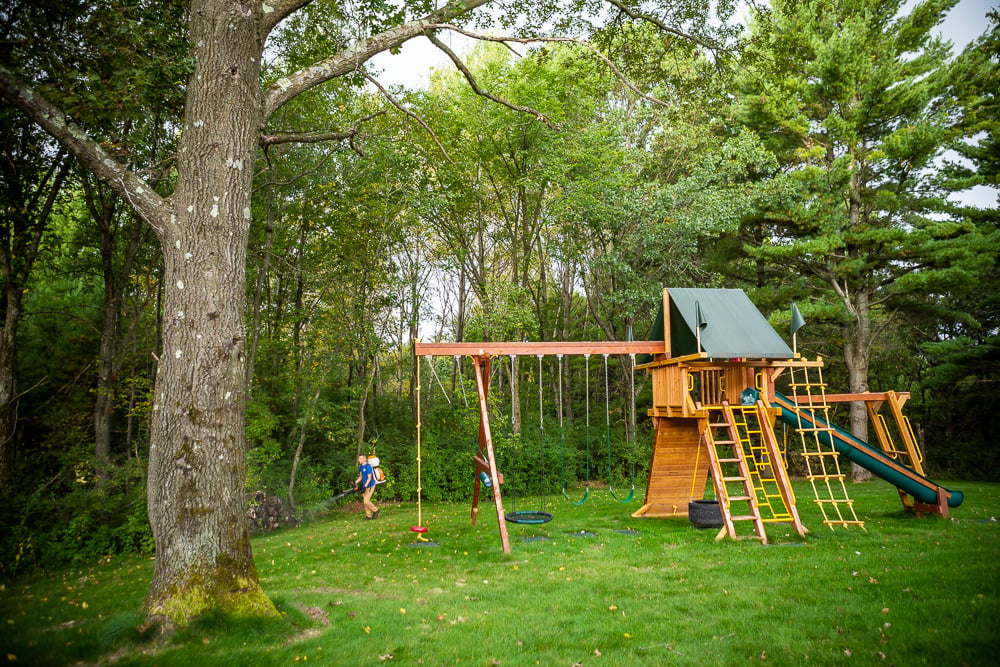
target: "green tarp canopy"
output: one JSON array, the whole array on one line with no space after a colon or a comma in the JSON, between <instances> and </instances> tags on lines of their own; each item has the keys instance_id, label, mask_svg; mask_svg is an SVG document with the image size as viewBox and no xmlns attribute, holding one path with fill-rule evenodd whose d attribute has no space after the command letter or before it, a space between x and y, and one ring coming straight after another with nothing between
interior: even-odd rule
<instances>
[{"instance_id":1,"label":"green tarp canopy","mask_svg":"<svg viewBox=\"0 0 1000 667\"><path fill-rule=\"evenodd\" d=\"M670 311L670 357L676 357L698 353L696 331L700 327L701 350L712 358L789 359L793 357L793 352L741 289L668 288ZM648 340L664 340L663 332L664 320L662 306Z\"/></svg>"}]
</instances>

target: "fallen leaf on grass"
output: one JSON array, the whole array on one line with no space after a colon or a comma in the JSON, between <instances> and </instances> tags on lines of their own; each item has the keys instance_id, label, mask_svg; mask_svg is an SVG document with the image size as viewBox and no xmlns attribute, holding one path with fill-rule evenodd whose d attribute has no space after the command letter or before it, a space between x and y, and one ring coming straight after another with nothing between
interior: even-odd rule
<instances>
[{"instance_id":1,"label":"fallen leaf on grass","mask_svg":"<svg viewBox=\"0 0 1000 667\"><path fill-rule=\"evenodd\" d=\"M389 654L379 655L379 660L383 662L387 661L392 660L394 659L394 655L390 653Z\"/></svg>"}]
</instances>

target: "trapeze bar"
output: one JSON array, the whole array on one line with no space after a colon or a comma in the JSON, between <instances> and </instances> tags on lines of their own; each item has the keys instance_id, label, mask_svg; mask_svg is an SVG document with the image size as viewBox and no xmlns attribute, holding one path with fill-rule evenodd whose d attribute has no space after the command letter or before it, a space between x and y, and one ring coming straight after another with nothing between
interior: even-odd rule
<instances>
[{"instance_id":1,"label":"trapeze bar","mask_svg":"<svg viewBox=\"0 0 1000 667\"><path fill-rule=\"evenodd\" d=\"M606 354L610 355L631 354L662 354L666 351L664 341L598 341L596 342L510 342L414 343L415 356L518 356L541 355L569 355Z\"/></svg>"}]
</instances>

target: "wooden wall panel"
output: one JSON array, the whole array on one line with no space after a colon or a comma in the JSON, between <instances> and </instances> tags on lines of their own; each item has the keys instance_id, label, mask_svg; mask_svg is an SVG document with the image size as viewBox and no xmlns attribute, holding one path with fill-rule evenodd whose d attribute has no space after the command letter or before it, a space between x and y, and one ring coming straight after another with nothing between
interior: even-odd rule
<instances>
[{"instance_id":1,"label":"wooden wall panel","mask_svg":"<svg viewBox=\"0 0 1000 667\"><path fill-rule=\"evenodd\" d=\"M686 418L657 418L656 435L644 505L632 516L661 517L687 517L689 500L702 498L708 477L709 464L707 456L701 449L698 419Z\"/></svg>"}]
</instances>

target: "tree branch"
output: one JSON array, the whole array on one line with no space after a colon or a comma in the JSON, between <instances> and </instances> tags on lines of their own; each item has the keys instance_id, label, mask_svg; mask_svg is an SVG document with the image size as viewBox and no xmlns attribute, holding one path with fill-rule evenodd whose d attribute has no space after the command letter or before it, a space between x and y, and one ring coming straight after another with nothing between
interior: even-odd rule
<instances>
[{"instance_id":1,"label":"tree branch","mask_svg":"<svg viewBox=\"0 0 1000 667\"><path fill-rule=\"evenodd\" d=\"M263 92L262 119L265 124L276 110L301 93L330 80L360 69L362 65L375 55L399 46L410 39L425 33L428 25L445 22L466 14L495 0L453 0L445 6L429 13L423 18L403 23L351 46L340 52L273 83ZM285 0L291 4L297 0Z\"/></svg>"},{"instance_id":2,"label":"tree branch","mask_svg":"<svg viewBox=\"0 0 1000 667\"><path fill-rule=\"evenodd\" d=\"M156 193L146 182L124 166L110 157L84 130L66 118L64 114L6 68L0 65L0 96L22 111L69 150L83 165L124 198L130 202L141 217L161 236L165 232L169 217L169 201Z\"/></svg>"},{"instance_id":3,"label":"tree branch","mask_svg":"<svg viewBox=\"0 0 1000 667\"><path fill-rule=\"evenodd\" d=\"M685 39L714 51L720 50L720 45L716 43L707 41L697 36L690 34L669 26L657 17L635 11L629 8L620 0L605 0L609 3L631 18L637 20L645 21L653 25L660 30Z\"/></svg>"},{"instance_id":4,"label":"tree branch","mask_svg":"<svg viewBox=\"0 0 1000 667\"><path fill-rule=\"evenodd\" d=\"M611 60L591 44L582 39L567 37L538 37L522 38L507 36L491 36L475 33L450 24L438 24L430 27L438 29L447 29L477 40L502 43L510 49L510 42L523 44L538 43L563 43L576 45L586 49L603 62L626 87L638 96L662 107L669 108L667 103L657 98L642 92Z\"/></svg>"},{"instance_id":5,"label":"tree branch","mask_svg":"<svg viewBox=\"0 0 1000 667\"><path fill-rule=\"evenodd\" d=\"M353 138L358 135L360 124L385 113L384 111L378 111L359 118L349 130L308 133L278 133L260 136L259 145L265 149L271 146L292 143L317 143L329 141L338 141L349 140L353 149L358 150L354 145Z\"/></svg>"},{"instance_id":6,"label":"tree branch","mask_svg":"<svg viewBox=\"0 0 1000 667\"><path fill-rule=\"evenodd\" d=\"M375 79L365 72L361 74L371 83L376 86L387 100L395 107L403 113L417 122L428 132L448 162L454 164L450 156L434 132L423 119L404 107Z\"/></svg>"},{"instance_id":7,"label":"tree branch","mask_svg":"<svg viewBox=\"0 0 1000 667\"><path fill-rule=\"evenodd\" d=\"M513 110L531 115L552 129L558 132L559 128L543 113L532 108L511 103L481 88L470 70L455 53L432 33L428 32L426 36L433 44L449 56L455 66L464 76L475 93Z\"/></svg>"},{"instance_id":8,"label":"tree branch","mask_svg":"<svg viewBox=\"0 0 1000 667\"><path fill-rule=\"evenodd\" d=\"M313 0L272 0L274 1L261 3L265 10L263 16L264 20L262 25L265 35L269 33L277 24L299 9L313 2Z\"/></svg>"}]
</instances>

